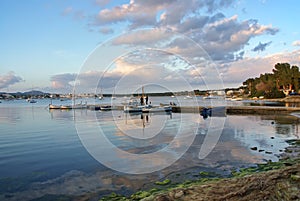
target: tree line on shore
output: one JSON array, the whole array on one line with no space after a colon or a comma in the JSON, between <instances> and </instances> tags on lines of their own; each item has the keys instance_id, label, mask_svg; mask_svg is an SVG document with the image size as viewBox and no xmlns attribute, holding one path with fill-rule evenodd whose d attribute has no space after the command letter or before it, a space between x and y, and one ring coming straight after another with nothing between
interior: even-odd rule
<instances>
[{"instance_id":1,"label":"tree line on shore","mask_svg":"<svg viewBox=\"0 0 300 201\"><path fill-rule=\"evenodd\" d=\"M256 97L263 96L266 98L280 98L284 97L288 95L298 94L300 85L300 74L298 66L292 66L288 63L276 63L272 72L273 73L268 73L262 74L258 77L250 78L243 82L245 93L252 97Z\"/></svg>"}]
</instances>

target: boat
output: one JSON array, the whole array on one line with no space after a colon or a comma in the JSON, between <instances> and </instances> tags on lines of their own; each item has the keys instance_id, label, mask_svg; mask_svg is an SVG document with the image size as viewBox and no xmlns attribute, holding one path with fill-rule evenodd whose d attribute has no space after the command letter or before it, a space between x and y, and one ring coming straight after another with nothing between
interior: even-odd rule
<instances>
[{"instance_id":1,"label":"boat","mask_svg":"<svg viewBox=\"0 0 300 201\"><path fill-rule=\"evenodd\" d=\"M101 88L101 92L98 97L99 100L103 100L104 98L102 91L102 90Z\"/></svg>"},{"instance_id":2,"label":"boat","mask_svg":"<svg viewBox=\"0 0 300 201\"><path fill-rule=\"evenodd\" d=\"M58 105L49 104L49 109L61 109L61 107L62 106Z\"/></svg>"},{"instance_id":3,"label":"boat","mask_svg":"<svg viewBox=\"0 0 300 201\"><path fill-rule=\"evenodd\" d=\"M204 101L206 99L218 99L218 97L210 95L206 96L203 97Z\"/></svg>"},{"instance_id":4,"label":"boat","mask_svg":"<svg viewBox=\"0 0 300 201\"><path fill-rule=\"evenodd\" d=\"M126 105L128 106L124 106L124 112L129 113L139 113L143 111L143 107L141 106L130 106Z\"/></svg>"},{"instance_id":5,"label":"boat","mask_svg":"<svg viewBox=\"0 0 300 201\"><path fill-rule=\"evenodd\" d=\"M112 106L110 105L101 105L100 108L101 111L108 111L112 109Z\"/></svg>"},{"instance_id":6,"label":"boat","mask_svg":"<svg viewBox=\"0 0 300 201\"><path fill-rule=\"evenodd\" d=\"M116 98L115 93L115 89L111 97L111 100L115 100Z\"/></svg>"},{"instance_id":7,"label":"boat","mask_svg":"<svg viewBox=\"0 0 300 201\"><path fill-rule=\"evenodd\" d=\"M154 113L159 112L170 112L172 111L172 107L170 106L159 106L155 107L151 106L147 107L147 106L143 108L142 107L142 112L145 113L151 113L156 112Z\"/></svg>"},{"instance_id":8,"label":"boat","mask_svg":"<svg viewBox=\"0 0 300 201\"><path fill-rule=\"evenodd\" d=\"M185 99L193 99L193 97L189 95L188 95L183 98Z\"/></svg>"},{"instance_id":9,"label":"boat","mask_svg":"<svg viewBox=\"0 0 300 201\"><path fill-rule=\"evenodd\" d=\"M83 104L82 105L82 101L81 103L72 105L71 108L74 109L86 109L87 107L87 103Z\"/></svg>"},{"instance_id":10,"label":"boat","mask_svg":"<svg viewBox=\"0 0 300 201\"><path fill-rule=\"evenodd\" d=\"M31 103L37 103L37 101L33 99L29 99L28 102Z\"/></svg>"},{"instance_id":11,"label":"boat","mask_svg":"<svg viewBox=\"0 0 300 201\"><path fill-rule=\"evenodd\" d=\"M30 98L27 99L27 102L32 103L37 103L37 101L32 98L33 96L32 92L33 94L33 86L32 88L31 94Z\"/></svg>"},{"instance_id":12,"label":"boat","mask_svg":"<svg viewBox=\"0 0 300 201\"><path fill-rule=\"evenodd\" d=\"M72 109L72 106L70 105L62 105L61 104L60 109L65 110Z\"/></svg>"},{"instance_id":13,"label":"boat","mask_svg":"<svg viewBox=\"0 0 300 201\"><path fill-rule=\"evenodd\" d=\"M144 106L140 105L139 101L136 98L132 97L128 100L130 101L125 105L124 106L124 112L131 113L143 112L142 111L142 110Z\"/></svg>"}]
</instances>

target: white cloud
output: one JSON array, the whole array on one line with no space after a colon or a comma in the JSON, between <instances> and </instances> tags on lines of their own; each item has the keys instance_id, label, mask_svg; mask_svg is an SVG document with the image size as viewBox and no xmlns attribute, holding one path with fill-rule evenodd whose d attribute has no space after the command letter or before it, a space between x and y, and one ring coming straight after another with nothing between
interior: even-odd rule
<instances>
[{"instance_id":1,"label":"white cloud","mask_svg":"<svg viewBox=\"0 0 300 201\"><path fill-rule=\"evenodd\" d=\"M293 42L292 45L295 46L300 46L300 40L297 40Z\"/></svg>"},{"instance_id":2,"label":"white cloud","mask_svg":"<svg viewBox=\"0 0 300 201\"><path fill-rule=\"evenodd\" d=\"M20 82L24 81L20 76L14 75L16 74L12 71L9 72L5 75L0 75L0 89L8 88L10 86Z\"/></svg>"},{"instance_id":3,"label":"white cloud","mask_svg":"<svg viewBox=\"0 0 300 201\"><path fill-rule=\"evenodd\" d=\"M69 6L67 7L63 10L62 15L66 16L67 15L71 14L74 10L73 11L73 7Z\"/></svg>"},{"instance_id":4,"label":"white cloud","mask_svg":"<svg viewBox=\"0 0 300 201\"><path fill-rule=\"evenodd\" d=\"M300 49L292 52L285 52L269 55L264 57L246 58L245 59L230 63L226 65L226 69L227 70L223 69L222 75L225 85L232 84L236 86L242 85L242 82L251 77L257 77L261 74L272 72L273 67L277 63L289 63L292 65L300 66Z\"/></svg>"}]
</instances>

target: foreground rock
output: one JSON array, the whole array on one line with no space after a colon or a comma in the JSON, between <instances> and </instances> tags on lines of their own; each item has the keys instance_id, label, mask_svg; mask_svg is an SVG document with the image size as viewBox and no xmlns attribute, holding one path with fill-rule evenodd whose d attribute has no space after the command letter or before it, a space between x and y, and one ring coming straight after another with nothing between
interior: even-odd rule
<instances>
[{"instance_id":1,"label":"foreground rock","mask_svg":"<svg viewBox=\"0 0 300 201\"><path fill-rule=\"evenodd\" d=\"M223 200L246 200L300 200L300 163L291 166L271 171L258 173L238 178L224 179L219 181L193 186L183 189L175 189L167 193L164 193L156 196L153 200L170 201L177 200L188 201L195 200L199 201L204 200L216 200L214 201Z\"/></svg>"},{"instance_id":2,"label":"foreground rock","mask_svg":"<svg viewBox=\"0 0 300 201\"><path fill-rule=\"evenodd\" d=\"M218 181L214 181L199 185L192 185L187 188L178 188L155 196L152 200L159 201L171 201L175 200L186 201L193 201L191 200L199 201L210 200L219 201L224 200L228 201L271 200L300 200L300 140L295 140L290 142L291 146L287 148L284 154L282 154L281 162L277 163L270 163L269 165L265 165L264 168L274 169L275 167L279 169L245 175L241 174L235 178L223 179Z\"/></svg>"}]
</instances>

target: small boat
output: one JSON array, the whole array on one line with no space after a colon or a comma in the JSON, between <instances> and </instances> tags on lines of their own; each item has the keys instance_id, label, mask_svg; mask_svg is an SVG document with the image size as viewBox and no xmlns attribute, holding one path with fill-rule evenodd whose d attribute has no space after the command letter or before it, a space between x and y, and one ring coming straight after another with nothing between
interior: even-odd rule
<instances>
[{"instance_id":1,"label":"small boat","mask_svg":"<svg viewBox=\"0 0 300 201\"><path fill-rule=\"evenodd\" d=\"M127 105L125 106L124 107L124 112L129 113L138 113L143 112L143 107L141 106L133 106Z\"/></svg>"},{"instance_id":2,"label":"small boat","mask_svg":"<svg viewBox=\"0 0 300 201\"><path fill-rule=\"evenodd\" d=\"M100 110L104 111L108 111L112 109L112 106L110 105L101 105L100 108Z\"/></svg>"},{"instance_id":3,"label":"small boat","mask_svg":"<svg viewBox=\"0 0 300 201\"><path fill-rule=\"evenodd\" d=\"M81 103L77 104L71 105L71 108L74 109L86 109L87 107L87 103L84 104Z\"/></svg>"},{"instance_id":4,"label":"small boat","mask_svg":"<svg viewBox=\"0 0 300 201\"><path fill-rule=\"evenodd\" d=\"M72 106L70 105L62 105L61 104L60 109L65 110L72 109Z\"/></svg>"},{"instance_id":5,"label":"small boat","mask_svg":"<svg viewBox=\"0 0 300 201\"><path fill-rule=\"evenodd\" d=\"M28 102L31 103L37 103L37 101L33 99L28 99Z\"/></svg>"},{"instance_id":6,"label":"small boat","mask_svg":"<svg viewBox=\"0 0 300 201\"><path fill-rule=\"evenodd\" d=\"M160 112L170 112L172 111L172 107L170 106L162 106L154 107L150 106L152 107L146 107L142 108L142 112L145 113Z\"/></svg>"},{"instance_id":7,"label":"small boat","mask_svg":"<svg viewBox=\"0 0 300 201\"><path fill-rule=\"evenodd\" d=\"M49 104L49 109L61 109L61 107L62 106L58 105Z\"/></svg>"},{"instance_id":8,"label":"small boat","mask_svg":"<svg viewBox=\"0 0 300 201\"><path fill-rule=\"evenodd\" d=\"M135 98L133 97L131 97L128 103L129 104L124 105L124 112L131 113L143 112L142 111L143 107L146 107L141 105L140 105L139 101Z\"/></svg>"},{"instance_id":9,"label":"small boat","mask_svg":"<svg viewBox=\"0 0 300 201\"><path fill-rule=\"evenodd\" d=\"M189 95L188 95L183 98L185 99L193 99L193 97Z\"/></svg>"},{"instance_id":10,"label":"small boat","mask_svg":"<svg viewBox=\"0 0 300 201\"><path fill-rule=\"evenodd\" d=\"M62 105L61 104L60 109L64 110L73 109L87 109L87 104L85 103L86 104L79 103L81 104L67 105Z\"/></svg>"},{"instance_id":11,"label":"small boat","mask_svg":"<svg viewBox=\"0 0 300 201\"><path fill-rule=\"evenodd\" d=\"M206 96L204 96L203 99L218 99L218 97L210 95Z\"/></svg>"}]
</instances>

